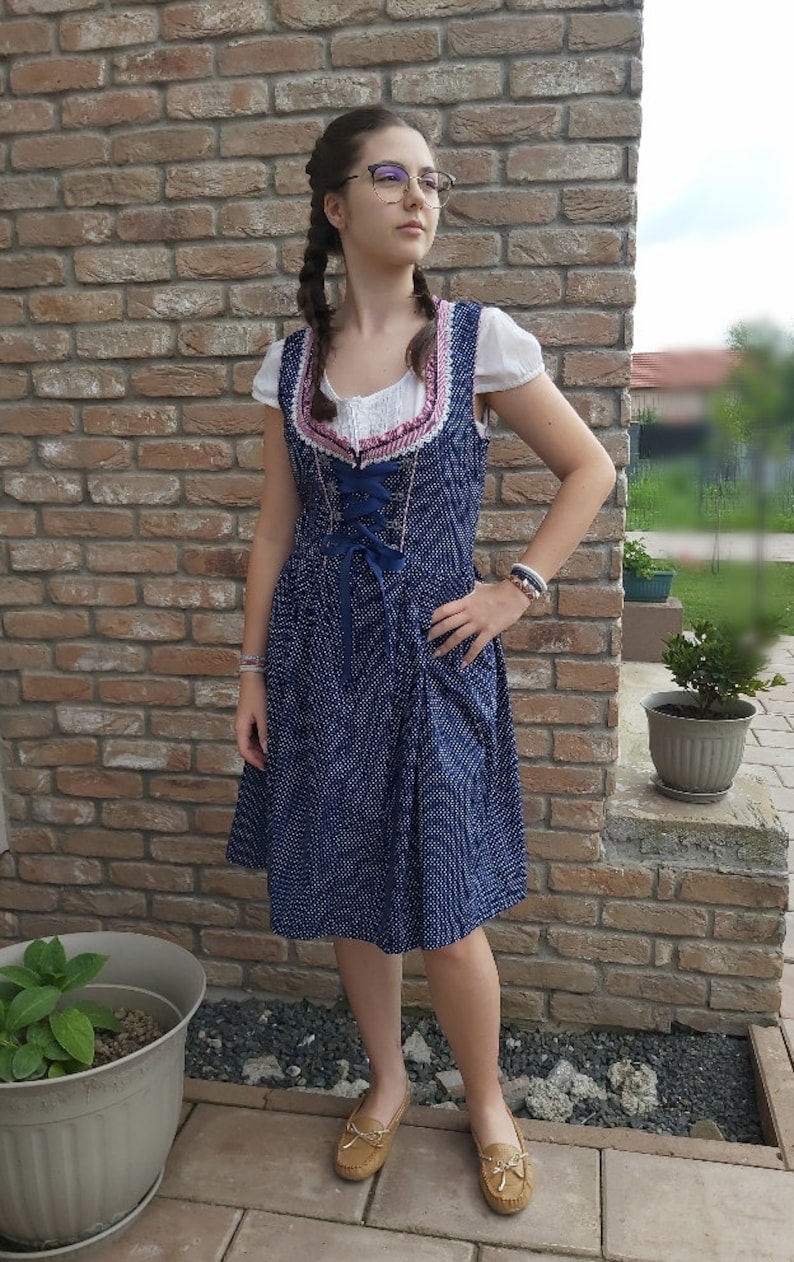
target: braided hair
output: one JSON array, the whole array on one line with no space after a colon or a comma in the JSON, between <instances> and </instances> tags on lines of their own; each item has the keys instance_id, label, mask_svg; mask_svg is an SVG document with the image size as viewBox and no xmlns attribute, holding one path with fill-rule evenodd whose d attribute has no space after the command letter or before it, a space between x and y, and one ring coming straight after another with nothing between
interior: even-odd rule
<instances>
[{"instance_id":1,"label":"braided hair","mask_svg":"<svg viewBox=\"0 0 794 1262\"><path fill-rule=\"evenodd\" d=\"M367 134L396 126L414 127L399 116L381 107L365 107L346 112L333 121L316 143L306 168L312 193L310 219L302 268L299 274L298 305L314 337L314 353L312 357L312 416L319 421L331 421L336 415L336 405L321 389L331 343L331 324L335 309L329 303L325 285L325 276L330 255L342 255L342 243L338 232L326 217L324 208L325 194L341 187L343 177L357 162L363 137ZM414 267L413 290L417 306L427 317L428 321L413 338L406 349L406 363L420 379L436 344L437 311L424 274L419 267Z\"/></svg>"}]
</instances>

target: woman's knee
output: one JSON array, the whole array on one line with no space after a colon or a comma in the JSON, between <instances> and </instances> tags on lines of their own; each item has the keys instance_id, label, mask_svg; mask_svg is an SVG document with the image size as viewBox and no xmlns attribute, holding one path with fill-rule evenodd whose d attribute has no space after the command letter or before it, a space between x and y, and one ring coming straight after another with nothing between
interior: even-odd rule
<instances>
[{"instance_id":1,"label":"woman's knee","mask_svg":"<svg viewBox=\"0 0 794 1262\"><path fill-rule=\"evenodd\" d=\"M487 938L482 929L478 928L464 938L437 949L423 951L425 962L431 966L434 962L465 965L469 965L473 959L481 957L484 950L490 953L490 949Z\"/></svg>"}]
</instances>

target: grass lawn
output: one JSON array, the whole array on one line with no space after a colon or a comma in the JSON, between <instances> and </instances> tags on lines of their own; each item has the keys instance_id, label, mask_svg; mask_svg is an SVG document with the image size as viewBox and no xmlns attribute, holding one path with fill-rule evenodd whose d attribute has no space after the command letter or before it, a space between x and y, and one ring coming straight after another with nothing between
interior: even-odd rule
<instances>
[{"instance_id":1,"label":"grass lawn","mask_svg":"<svg viewBox=\"0 0 794 1262\"><path fill-rule=\"evenodd\" d=\"M753 564L744 562L720 562L718 572L713 574L710 561L683 564L679 559L662 563L677 571L670 594L682 601L686 627L690 629L694 622L704 620L719 621L748 614L755 609L756 569ZM781 634L794 635L794 564L768 562L763 565L761 575L762 608L765 612L778 614L783 620Z\"/></svg>"}]
</instances>

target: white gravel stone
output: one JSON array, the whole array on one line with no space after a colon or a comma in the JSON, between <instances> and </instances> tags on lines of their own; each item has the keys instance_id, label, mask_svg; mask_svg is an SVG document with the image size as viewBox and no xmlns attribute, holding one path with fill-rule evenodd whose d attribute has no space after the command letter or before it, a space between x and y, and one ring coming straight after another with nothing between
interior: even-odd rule
<instances>
[{"instance_id":1,"label":"white gravel stone","mask_svg":"<svg viewBox=\"0 0 794 1262\"><path fill-rule=\"evenodd\" d=\"M437 1072L436 1077L452 1099L461 1098L465 1095L465 1090L461 1074L456 1069Z\"/></svg>"},{"instance_id":2,"label":"white gravel stone","mask_svg":"<svg viewBox=\"0 0 794 1262\"><path fill-rule=\"evenodd\" d=\"M338 1082L331 1087L329 1094L339 1097L352 1099L358 1097L368 1090L370 1084L365 1080L361 1079L357 1079L351 1082L344 1079Z\"/></svg>"},{"instance_id":3,"label":"white gravel stone","mask_svg":"<svg viewBox=\"0 0 794 1262\"><path fill-rule=\"evenodd\" d=\"M246 1084L255 1086L264 1081L284 1081L285 1075L276 1057L271 1054L252 1058L243 1063L242 1076Z\"/></svg>"},{"instance_id":4,"label":"white gravel stone","mask_svg":"<svg viewBox=\"0 0 794 1262\"><path fill-rule=\"evenodd\" d=\"M657 1074L649 1065L634 1063L630 1061L619 1061L610 1066L609 1075L610 1082L614 1089L621 1091L621 1107L629 1116L648 1117L658 1107Z\"/></svg>"},{"instance_id":5,"label":"white gravel stone","mask_svg":"<svg viewBox=\"0 0 794 1262\"><path fill-rule=\"evenodd\" d=\"M607 1100L607 1092L605 1088L596 1083L594 1079L585 1074L576 1072L568 1090L569 1094L574 1101L592 1099Z\"/></svg>"},{"instance_id":6,"label":"white gravel stone","mask_svg":"<svg viewBox=\"0 0 794 1262\"><path fill-rule=\"evenodd\" d=\"M539 1078L532 1078L529 1092L526 1097L526 1106L531 1116L539 1120L544 1120L554 1122L566 1122L570 1117L573 1111L573 1104L570 1098L563 1092L546 1080Z\"/></svg>"},{"instance_id":7,"label":"white gravel stone","mask_svg":"<svg viewBox=\"0 0 794 1262\"><path fill-rule=\"evenodd\" d=\"M405 1041L402 1049L405 1059L415 1064L426 1065L431 1064L434 1058L433 1053L426 1041L419 1031L414 1031Z\"/></svg>"},{"instance_id":8,"label":"white gravel stone","mask_svg":"<svg viewBox=\"0 0 794 1262\"><path fill-rule=\"evenodd\" d=\"M561 1059L555 1065L546 1077L546 1081L549 1085L558 1089L559 1091L567 1093L570 1089L575 1077L576 1073L575 1067L566 1059Z\"/></svg>"}]
</instances>

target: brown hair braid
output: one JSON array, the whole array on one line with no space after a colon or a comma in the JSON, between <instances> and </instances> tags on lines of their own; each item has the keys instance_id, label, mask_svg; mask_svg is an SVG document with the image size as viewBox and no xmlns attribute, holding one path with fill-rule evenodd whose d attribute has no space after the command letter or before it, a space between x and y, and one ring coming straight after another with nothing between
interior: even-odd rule
<instances>
[{"instance_id":1,"label":"brown hair braid","mask_svg":"<svg viewBox=\"0 0 794 1262\"><path fill-rule=\"evenodd\" d=\"M314 335L314 352L311 365L312 415L316 420L329 421L336 417L336 404L322 392L321 387L331 343L331 323L335 310L329 304L325 286L325 276L329 255L342 253L341 238L324 213L325 193L338 189L358 159L364 135L395 126L417 127L382 107L366 107L345 112L333 121L316 143L306 168L312 192L310 222L303 263L299 276L298 305ZM428 318L428 323L413 337L406 350L406 362L418 377L422 377L428 360L435 347L437 328L437 311L421 268L414 267L413 288L418 307Z\"/></svg>"}]
</instances>

